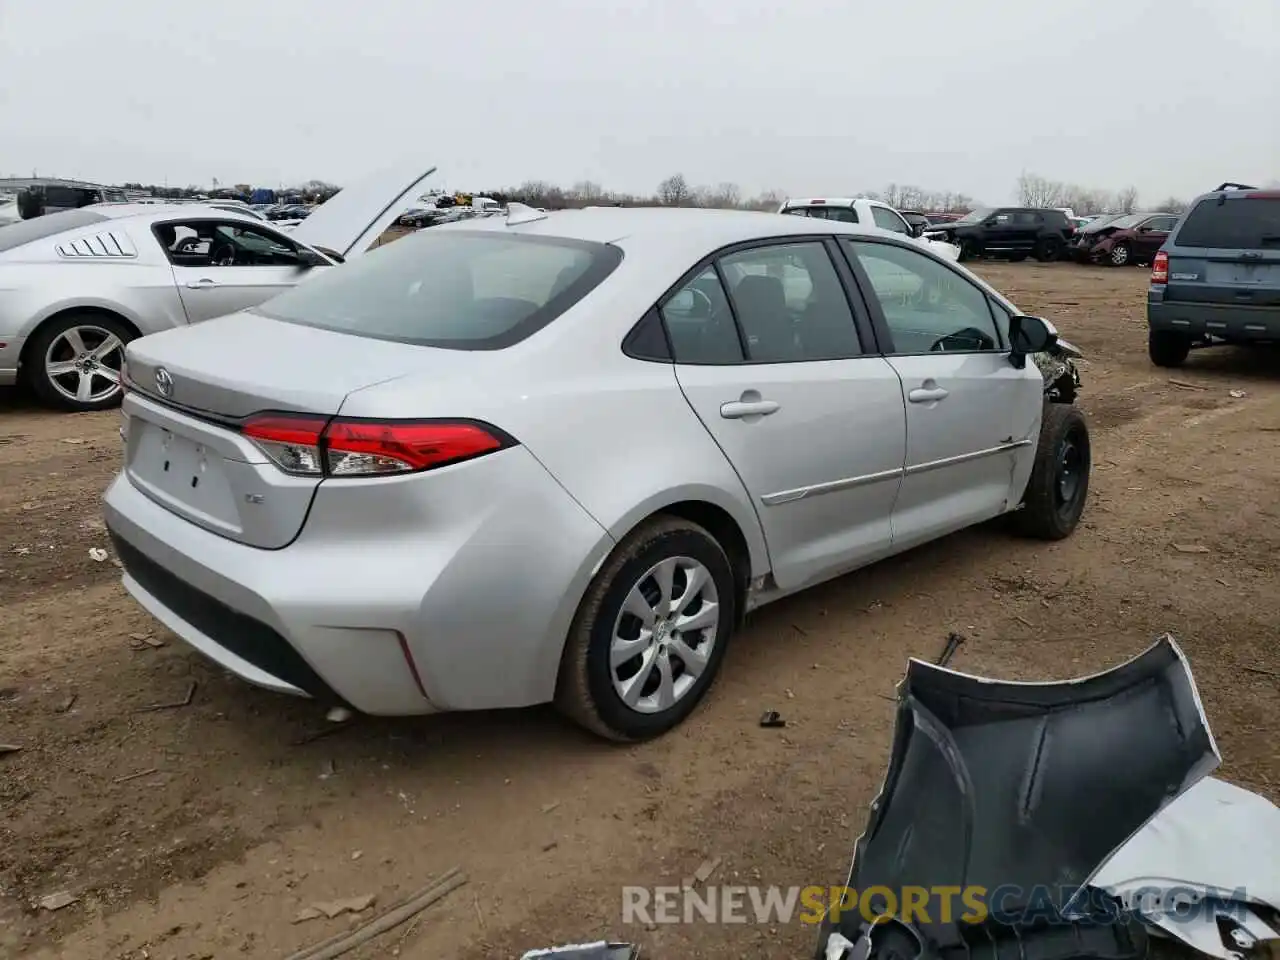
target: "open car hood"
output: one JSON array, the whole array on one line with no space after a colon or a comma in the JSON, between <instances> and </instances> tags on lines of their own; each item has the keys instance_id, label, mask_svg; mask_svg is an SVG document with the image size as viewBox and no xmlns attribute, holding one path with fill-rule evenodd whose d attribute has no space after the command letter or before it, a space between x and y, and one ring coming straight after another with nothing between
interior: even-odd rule
<instances>
[{"instance_id":1,"label":"open car hood","mask_svg":"<svg viewBox=\"0 0 1280 960\"><path fill-rule=\"evenodd\" d=\"M1104 863L1157 813L1221 763L1182 651L1167 635L1134 659L1102 673L1072 681L1025 683L985 679L912 659L900 690L892 754L884 786L872 806L867 831L857 840L848 886L862 892L871 887L985 888L990 923L1015 925L1030 907L1068 917L1086 911L1087 884ZM936 911L914 924L913 933L934 956L964 941L959 920L945 921Z\"/></svg>"},{"instance_id":2,"label":"open car hood","mask_svg":"<svg viewBox=\"0 0 1280 960\"><path fill-rule=\"evenodd\" d=\"M320 247L336 252L346 259L364 254L371 245L425 190L425 183L437 170L415 161L380 171L345 187L318 207L290 232L293 237L312 247Z\"/></svg>"}]
</instances>

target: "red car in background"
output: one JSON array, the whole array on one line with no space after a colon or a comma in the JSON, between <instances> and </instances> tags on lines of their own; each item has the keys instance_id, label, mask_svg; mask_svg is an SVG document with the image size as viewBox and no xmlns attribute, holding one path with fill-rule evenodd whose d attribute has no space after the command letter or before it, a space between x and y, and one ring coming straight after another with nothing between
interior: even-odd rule
<instances>
[{"instance_id":1,"label":"red car in background","mask_svg":"<svg viewBox=\"0 0 1280 960\"><path fill-rule=\"evenodd\" d=\"M1096 221L1078 231L1069 249L1071 257L1079 263L1103 263L1113 266L1150 263L1178 221L1178 215L1165 213L1137 213Z\"/></svg>"}]
</instances>

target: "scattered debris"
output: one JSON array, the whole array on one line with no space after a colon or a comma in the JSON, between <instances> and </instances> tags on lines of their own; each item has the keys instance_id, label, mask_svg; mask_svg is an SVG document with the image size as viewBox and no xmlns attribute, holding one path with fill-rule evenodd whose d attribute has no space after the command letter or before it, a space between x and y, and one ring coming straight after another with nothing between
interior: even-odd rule
<instances>
[{"instance_id":1,"label":"scattered debris","mask_svg":"<svg viewBox=\"0 0 1280 960\"><path fill-rule=\"evenodd\" d=\"M460 869L455 867L435 880L412 897L352 931L342 933L290 955L286 960L332 960L356 948L413 917L455 889L465 884L467 879Z\"/></svg>"},{"instance_id":2,"label":"scattered debris","mask_svg":"<svg viewBox=\"0 0 1280 960\"><path fill-rule=\"evenodd\" d=\"M21 746L9 744L0 744L0 755L19 752L23 749Z\"/></svg>"},{"instance_id":3,"label":"scattered debris","mask_svg":"<svg viewBox=\"0 0 1280 960\"><path fill-rule=\"evenodd\" d=\"M346 722L352 718L353 713L350 709L340 706L336 706L329 709L326 714L326 720L332 723L338 724Z\"/></svg>"},{"instance_id":4,"label":"scattered debris","mask_svg":"<svg viewBox=\"0 0 1280 960\"><path fill-rule=\"evenodd\" d=\"M148 712L179 708L190 705L197 687L197 681L192 680L189 685L186 695L182 700L168 703L159 703L141 708L140 712Z\"/></svg>"},{"instance_id":5,"label":"scattered debris","mask_svg":"<svg viewBox=\"0 0 1280 960\"><path fill-rule=\"evenodd\" d=\"M795 695L793 691L789 688L784 689L784 693L787 699L794 699Z\"/></svg>"},{"instance_id":6,"label":"scattered debris","mask_svg":"<svg viewBox=\"0 0 1280 960\"><path fill-rule=\"evenodd\" d=\"M967 641L963 635L953 632L948 635L946 642L942 651L936 660L934 665L946 667L960 647Z\"/></svg>"},{"instance_id":7,"label":"scattered debris","mask_svg":"<svg viewBox=\"0 0 1280 960\"><path fill-rule=\"evenodd\" d=\"M134 633L129 635L129 639L134 642L154 648L159 648L166 645L166 641L161 638L154 637L149 633Z\"/></svg>"},{"instance_id":8,"label":"scattered debris","mask_svg":"<svg viewBox=\"0 0 1280 960\"><path fill-rule=\"evenodd\" d=\"M352 852L350 860L354 861L358 860L362 857L363 853L360 849Z\"/></svg>"},{"instance_id":9,"label":"scattered debris","mask_svg":"<svg viewBox=\"0 0 1280 960\"><path fill-rule=\"evenodd\" d=\"M546 843L541 848L542 852L549 852L554 849L558 847L558 842L553 840Z\"/></svg>"},{"instance_id":10,"label":"scattered debris","mask_svg":"<svg viewBox=\"0 0 1280 960\"><path fill-rule=\"evenodd\" d=\"M67 713L74 705L78 699L78 694L71 693L55 708L57 713Z\"/></svg>"},{"instance_id":11,"label":"scattered debris","mask_svg":"<svg viewBox=\"0 0 1280 960\"><path fill-rule=\"evenodd\" d=\"M109 553L103 548L89 548L88 554L91 560L101 563L107 561L109 558Z\"/></svg>"},{"instance_id":12,"label":"scattered debris","mask_svg":"<svg viewBox=\"0 0 1280 960\"><path fill-rule=\"evenodd\" d=\"M1168 383L1173 386L1181 389L1203 391L1208 389L1204 386L1175 379L1169 379Z\"/></svg>"},{"instance_id":13,"label":"scattered debris","mask_svg":"<svg viewBox=\"0 0 1280 960\"><path fill-rule=\"evenodd\" d=\"M852 960L855 944L847 938L838 932L832 932L826 942L824 956L826 960Z\"/></svg>"},{"instance_id":14,"label":"scattered debris","mask_svg":"<svg viewBox=\"0 0 1280 960\"><path fill-rule=\"evenodd\" d=\"M335 775L336 769L333 759L327 759L323 766L322 771L319 775L319 779L326 780Z\"/></svg>"},{"instance_id":15,"label":"scattered debris","mask_svg":"<svg viewBox=\"0 0 1280 960\"><path fill-rule=\"evenodd\" d=\"M1175 551L1188 554L1207 554L1211 552L1207 546L1196 544L1183 544L1173 543L1173 547Z\"/></svg>"},{"instance_id":16,"label":"scattered debris","mask_svg":"<svg viewBox=\"0 0 1280 960\"><path fill-rule=\"evenodd\" d=\"M781 728L786 726L786 722L777 711L768 710L764 712L759 721L759 726L763 728Z\"/></svg>"},{"instance_id":17,"label":"scattered debris","mask_svg":"<svg viewBox=\"0 0 1280 960\"><path fill-rule=\"evenodd\" d=\"M792 628L802 636L807 636L809 635L807 631L799 625L795 623L791 624Z\"/></svg>"},{"instance_id":18,"label":"scattered debris","mask_svg":"<svg viewBox=\"0 0 1280 960\"><path fill-rule=\"evenodd\" d=\"M1027 619L1019 615L1014 615L1014 619L1021 623L1025 626L1029 628L1034 628L1032 623Z\"/></svg>"},{"instance_id":19,"label":"scattered debris","mask_svg":"<svg viewBox=\"0 0 1280 960\"><path fill-rule=\"evenodd\" d=\"M120 784L158 772L157 768L152 767L135 773L115 778L112 783Z\"/></svg>"},{"instance_id":20,"label":"scattered debris","mask_svg":"<svg viewBox=\"0 0 1280 960\"><path fill-rule=\"evenodd\" d=\"M1237 389L1229 391L1230 397L1237 399L1241 399L1247 397L1246 391Z\"/></svg>"},{"instance_id":21,"label":"scattered debris","mask_svg":"<svg viewBox=\"0 0 1280 960\"><path fill-rule=\"evenodd\" d=\"M542 814L548 814L557 808L561 805L561 801L554 801L543 806L541 810Z\"/></svg>"},{"instance_id":22,"label":"scattered debris","mask_svg":"<svg viewBox=\"0 0 1280 960\"><path fill-rule=\"evenodd\" d=\"M684 890L691 890L698 884L704 884L720 866L723 858L715 857L703 861L691 876L684 879L681 885Z\"/></svg>"},{"instance_id":23,"label":"scattered debris","mask_svg":"<svg viewBox=\"0 0 1280 960\"><path fill-rule=\"evenodd\" d=\"M638 946L628 943L599 941L592 943L566 945L545 949L539 949L525 952L519 960L639 960L640 952Z\"/></svg>"},{"instance_id":24,"label":"scattered debris","mask_svg":"<svg viewBox=\"0 0 1280 960\"><path fill-rule=\"evenodd\" d=\"M55 893L45 896L38 901L38 907L51 912L60 910L79 901L79 897L65 891Z\"/></svg>"},{"instance_id":25,"label":"scattered debris","mask_svg":"<svg viewBox=\"0 0 1280 960\"><path fill-rule=\"evenodd\" d=\"M86 439L80 438L69 437L67 438L62 438L61 442L74 445L81 445L86 443Z\"/></svg>"}]
</instances>

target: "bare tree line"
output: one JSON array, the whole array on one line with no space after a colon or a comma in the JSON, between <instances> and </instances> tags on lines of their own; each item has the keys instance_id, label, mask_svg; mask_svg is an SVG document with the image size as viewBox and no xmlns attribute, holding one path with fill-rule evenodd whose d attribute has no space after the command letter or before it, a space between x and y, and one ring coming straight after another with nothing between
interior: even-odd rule
<instances>
[{"instance_id":1,"label":"bare tree line","mask_svg":"<svg viewBox=\"0 0 1280 960\"><path fill-rule=\"evenodd\" d=\"M697 207L776 211L788 196L782 189L767 190L748 197L736 183L727 181L708 185L691 184L682 173L676 173L661 181L652 195L644 195L611 191L592 181L582 181L566 188L544 181L527 181L519 186L482 194L503 202L513 200L551 209L601 205ZM890 184L882 191L856 192L850 195L882 200L899 209L938 212L966 212L976 204L972 198L957 192L928 190L915 186Z\"/></svg>"},{"instance_id":2,"label":"bare tree line","mask_svg":"<svg viewBox=\"0 0 1280 960\"><path fill-rule=\"evenodd\" d=\"M1067 207L1077 214L1132 213L1141 211L1138 189L1131 185L1117 191L1087 187L1060 181L1054 181L1033 173L1025 172L1017 179L1017 194L1021 205L1031 207ZM1153 208L1153 212L1183 213L1187 206L1187 202L1171 196Z\"/></svg>"}]
</instances>

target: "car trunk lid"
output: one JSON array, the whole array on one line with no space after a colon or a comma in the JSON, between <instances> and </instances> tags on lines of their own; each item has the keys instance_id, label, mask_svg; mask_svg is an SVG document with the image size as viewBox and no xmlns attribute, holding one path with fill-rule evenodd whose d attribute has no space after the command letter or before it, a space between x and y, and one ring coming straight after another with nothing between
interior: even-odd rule
<instances>
[{"instance_id":1,"label":"car trunk lid","mask_svg":"<svg viewBox=\"0 0 1280 960\"><path fill-rule=\"evenodd\" d=\"M132 483L148 497L175 514L210 531L252 546L272 549L287 546L300 532L321 476L295 476L281 471L240 429L248 415L265 411L304 412L325 420L337 413L351 392L396 378L413 369L438 370L442 378L448 375L451 351L432 350L285 323L254 314L242 313L135 340L129 345L126 361L129 387L124 404L125 470Z\"/></svg>"}]
</instances>

